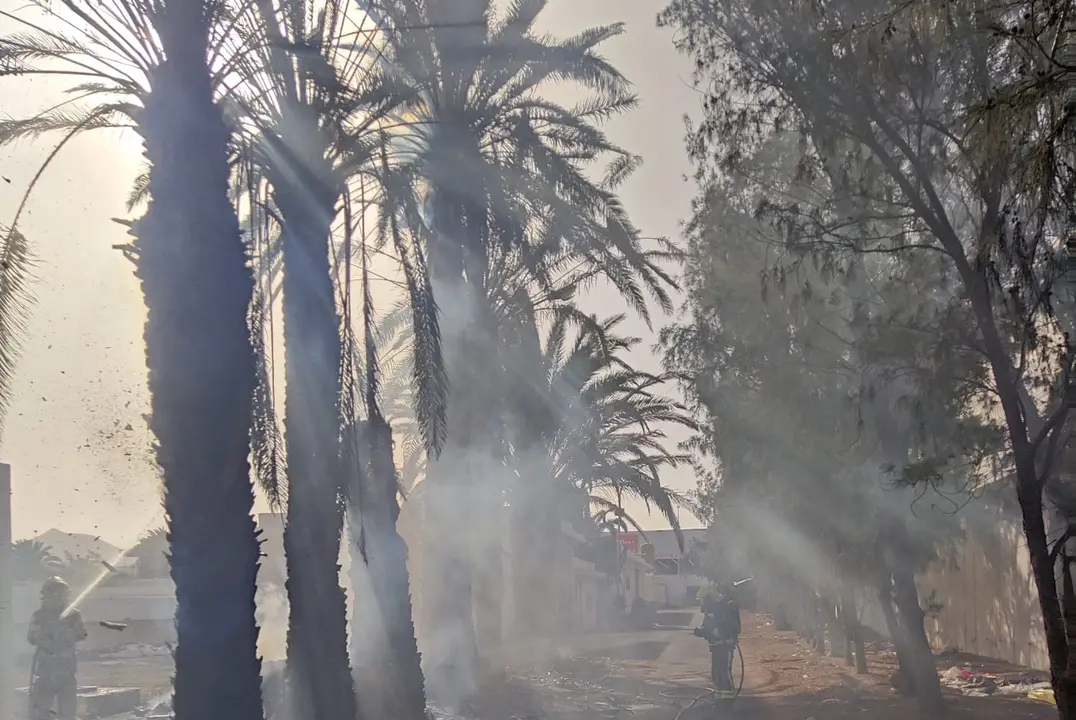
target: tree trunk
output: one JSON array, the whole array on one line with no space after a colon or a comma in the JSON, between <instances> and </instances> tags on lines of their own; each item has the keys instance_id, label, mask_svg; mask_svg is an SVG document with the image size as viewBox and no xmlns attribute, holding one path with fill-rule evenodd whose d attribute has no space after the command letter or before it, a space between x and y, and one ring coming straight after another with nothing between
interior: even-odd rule
<instances>
[{"instance_id":1,"label":"tree trunk","mask_svg":"<svg viewBox=\"0 0 1076 720\"><path fill-rule=\"evenodd\" d=\"M855 648L854 650L855 637L854 618L849 617L850 612L854 614L854 607L850 609L845 589L842 586L841 595L841 599L838 605L838 619L843 631L843 655L846 667L853 667L855 664Z\"/></svg>"},{"instance_id":2,"label":"tree trunk","mask_svg":"<svg viewBox=\"0 0 1076 720\"><path fill-rule=\"evenodd\" d=\"M228 133L214 98L206 64L208 25L202 2L168 2L154 23L166 60L153 70L140 128L150 164L150 204L135 229L139 277L147 308L145 338L151 400L150 428L157 438L156 457L162 471L170 547L171 575L175 583L177 645L175 649L174 712L179 720L259 720L263 717L255 599L259 547L252 515L253 494L248 457L256 369L248 318L254 283L235 212L229 199Z\"/></svg>"},{"instance_id":3,"label":"tree trunk","mask_svg":"<svg viewBox=\"0 0 1076 720\"><path fill-rule=\"evenodd\" d=\"M789 622L785 602L778 602L774 615L775 629L779 632L784 632L790 630L791 627Z\"/></svg>"},{"instance_id":4,"label":"tree trunk","mask_svg":"<svg viewBox=\"0 0 1076 720\"><path fill-rule=\"evenodd\" d=\"M361 454L369 460L365 465L353 463L351 492L349 497L352 573L367 571L368 581L355 584L355 614L375 626L360 629L353 626L352 639L363 637L377 639L356 648L355 657L365 657L370 664L357 674L360 705L364 717L403 720L424 720L426 716L425 685L414 628L407 561L407 546L395 527L399 517L398 480L392 455L391 427L377 414L373 420L362 424L351 446L361 448ZM375 606L373 613L360 608L362 604Z\"/></svg>"},{"instance_id":5,"label":"tree trunk","mask_svg":"<svg viewBox=\"0 0 1076 720\"><path fill-rule=\"evenodd\" d=\"M894 598L904 628L909 659L912 663L911 670L915 679L915 689L919 707L924 713L931 714L940 711L944 705L940 681L932 650L927 639L924 624L925 615L920 603L914 573L898 558L894 564L893 580Z\"/></svg>"},{"instance_id":6,"label":"tree trunk","mask_svg":"<svg viewBox=\"0 0 1076 720\"><path fill-rule=\"evenodd\" d=\"M422 651L425 662L424 672L430 700L447 711L455 712L472 696L477 686L478 654L473 615L472 567L474 559L467 533L459 533L459 507L468 505L468 486L438 485L428 488L424 496L431 539L435 550L424 587L429 589L430 613L429 629L423 639Z\"/></svg>"},{"instance_id":7,"label":"tree trunk","mask_svg":"<svg viewBox=\"0 0 1076 720\"><path fill-rule=\"evenodd\" d=\"M826 627L824 611L824 602L822 597L816 592L812 598L812 644L816 653L825 654L826 648Z\"/></svg>"},{"instance_id":8,"label":"tree trunk","mask_svg":"<svg viewBox=\"0 0 1076 720\"><path fill-rule=\"evenodd\" d=\"M823 608L825 612L825 635L828 646L829 655L834 658L845 657L848 651L847 637L843 627L838 628L841 624L839 604L833 600L828 595L823 597Z\"/></svg>"},{"instance_id":9,"label":"tree trunk","mask_svg":"<svg viewBox=\"0 0 1076 720\"><path fill-rule=\"evenodd\" d=\"M891 680L894 687L901 694L909 697L915 695L915 676L911 669L913 665L905 632L896 614L893 602L893 589L892 578L887 569L881 575L877 589L879 602L898 661L898 673Z\"/></svg>"},{"instance_id":10,"label":"tree trunk","mask_svg":"<svg viewBox=\"0 0 1076 720\"><path fill-rule=\"evenodd\" d=\"M283 297L286 362L285 434L289 497L284 538L288 576L286 584L290 606L288 637L288 673L296 717L324 720L355 720L357 709L347 647L346 597L339 580L339 556L344 514L340 501L343 475L340 454L339 378L341 350L338 317L329 260L329 242L335 195L315 179L325 176L297 163L284 161L286 165L274 180L274 198L283 219ZM295 187L294 176L308 179L301 187Z\"/></svg>"},{"instance_id":11,"label":"tree trunk","mask_svg":"<svg viewBox=\"0 0 1076 720\"><path fill-rule=\"evenodd\" d=\"M869 673L865 644L864 634L862 628L862 624L857 621L856 628L855 644L856 664L856 668L857 674L864 675Z\"/></svg>"},{"instance_id":12,"label":"tree trunk","mask_svg":"<svg viewBox=\"0 0 1076 720\"><path fill-rule=\"evenodd\" d=\"M1035 467L1017 457L1018 495L1033 573L1039 597L1050 662L1051 681L1060 718L1064 720L1076 720L1076 678L1070 678L1065 671L1068 664L1068 639L1052 560L1046 534L1041 488L1037 484Z\"/></svg>"},{"instance_id":13,"label":"tree trunk","mask_svg":"<svg viewBox=\"0 0 1076 720\"><path fill-rule=\"evenodd\" d=\"M553 637L556 632L556 615L549 610L556 606L557 597L553 583L536 582L536 578L544 577L557 562L556 549L560 533L559 522L553 513L552 500L548 492L549 484L530 470L530 458L539 463L541 459L530 452L521 455L520 476L512 502L514 540L512 544L514 613L513 624L517 636L522 635L521 640Z\"/></svg>"},{"instance_id":14,"label":"tree trunk","mask_svg":"<svg viewBox=\"0 0 1076 720\"><path fill-rule=\"evenodd\" d=\"M1030 440L1023 405L1020 398L1017 375L996 323L989 285L983 273L967 265L961 269L983 338L983 346L994 376L1000 403L1004 414L1015 465L1017 491L1024 531L1041 610L1050 663L1051 681L1059 714L1062 720L1076 720L1076 678L1069 680L1065 672L1069 652L1053 562L1050 555L1045 526L1043 498L1043 485L1040 481L1036 458L1036 449Z\"/></svg>"},{"instance_id":15,"label":"tree trunk","mask_svg":"<svg viewBox=\"0 0 1076 720\"><path fill-rule=\"evenodd\" d=\"M862 627L859 622L858 613L853 589L850 583L846 582L841 585L841 614L845 629L847 647L846 652L846 664L850 666L854 664L858 674L868 674L868 669Z\"/></svg>"}]
</instances>

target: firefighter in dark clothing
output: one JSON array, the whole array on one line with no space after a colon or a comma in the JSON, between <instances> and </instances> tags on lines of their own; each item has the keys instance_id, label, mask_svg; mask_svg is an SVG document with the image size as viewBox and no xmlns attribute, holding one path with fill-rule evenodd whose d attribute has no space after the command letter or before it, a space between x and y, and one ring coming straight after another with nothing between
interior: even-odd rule
<instances>
[{"instance_id":1,"label":"firefighter in dark clothing","mask_svg":"<svg viewBox=\"0 0 1076 720\"><path fill-rule=\"evenodd\" d=\"M57 576L44 582L41 591L41 606L32 616L27 639L35 648L32 682L30 689L30 720L47 720L55 716L61 720L74 720L77 710L77 672L76 644L88 636L78 609L68 609L70 589L67 583Z\"/></svg>"},{"instance_id":2,"label":"firefighter in dark clothing","mask_svg":"<svg viewBox=\"0 0 1076 720\"><path fill-rule=\"evenodd\" d=\"M715 692L719 697L732 698L736 693L731 672L733 656L741 630L740 607L728 586L715 587L707 588L702 600L703 624L694 631L696 635L707 640L710 645L712 665L712 678L715 685Z\"/></svg>"}]
</instances>

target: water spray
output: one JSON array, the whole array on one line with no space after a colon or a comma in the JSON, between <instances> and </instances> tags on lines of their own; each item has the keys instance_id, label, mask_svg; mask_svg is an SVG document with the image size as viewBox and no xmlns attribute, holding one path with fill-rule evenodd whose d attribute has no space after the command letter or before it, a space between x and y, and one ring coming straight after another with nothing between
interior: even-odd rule
<instances>
[{"instance_id":1,"label":"water spray","mask_svg":"<svg viewBox=\"0 0 1076 720\"><path fill-rule=\"evenodd\" d=\"M82 603L90 593L94 590L112 574L123 574L116 566L137 543L119 553L112 561L100 560L103 569L98 576L77 594L63 611L60 617L65 617ZM143 534L152 527L156 521L152 521L142 529ZM111 623L116 626L120 623ZM110 627L109 629L118 629Z\"/></svg>"}]
</instances>

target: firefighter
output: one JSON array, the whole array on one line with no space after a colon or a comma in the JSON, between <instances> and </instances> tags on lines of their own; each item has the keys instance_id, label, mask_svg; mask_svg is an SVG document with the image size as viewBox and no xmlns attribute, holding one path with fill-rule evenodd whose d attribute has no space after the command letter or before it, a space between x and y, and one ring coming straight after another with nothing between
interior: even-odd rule
<instances>
[{"instance_id":1,"label":"firefighter","mask_svg":"<svg viewBox=\"0 0 1076 720\"><path fill-rule=\"evenodd\" d=\"M44 581L41 590L41 606L32 616L27 639L35 648L30 696L30 720L48 720L54 716L60 720L75 720L77 709L77 667L76 644L86 638L87 634L81 615L77 609L69 608L70 589L67 583L57 576Z\"/></svg>"},{"instance_id":2,"label":"firefighter","mask_svg":"<svg viewBox=\"0 0 1076 720\"><path fill-rule=\"evenodd\" d=\"M710 646L712 665L712 678L715 685L715 692L719 698L732 698L736 692L731 673L733 654L736 648L741 630L740 608L729 586L723 585L709 588L703 593L702 610L704 616L702 626L694 631L696 635L707 640Z\"/></svg>"}]
</instances>

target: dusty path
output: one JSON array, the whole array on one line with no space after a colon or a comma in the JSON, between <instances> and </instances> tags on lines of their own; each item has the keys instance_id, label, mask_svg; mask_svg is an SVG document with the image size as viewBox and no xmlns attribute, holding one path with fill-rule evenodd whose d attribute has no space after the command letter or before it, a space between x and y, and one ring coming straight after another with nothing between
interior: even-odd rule
<instances>
[{"instance_id":1,"label":"dusty path","mask_svg":"<svg viewBox=\"0 0 1076 720\"><path fill-rule=\"evenodd\" d=\"M889 688L888 677L895 667L892 656L880 651L869 655L871 674L861 677L835 659L820 656L799 643L792 633L777 633L767 616L745 614L742 641L746 670L744 693L732 706L719 709L702 698L710 689L708 647L690 632L699 622L697 610L661 612L659 628L647 631L586 637L587 645L595 649L541 671L520 671L492 681L466 716L483 720L729 720L919 720L921 716L913 700L897 697ZM166 691L171 671L170 659L153 657L137 660L83 662L80 680L86 684L140 686L148 696ZM1052 720L1057 716L1054 707L1021 699L960 697L950 696L947 718L985 720Z\"/></svg>"},{"instance_id":2,"label":"dusty path","mask_svg":"<svg viewBox=\"0 0 1076 720\"><path fill-rule=\"evenodd\" d=\"M479 717L526 720L712 720L716 718L767 720L916 720L922 717L913 700L899 697L889 688L888 678L893 662L882 652L869 658L873 673L859 677L840 660L820 656L799 643L795 635L775 632L768 617L745 614L742 641L746 670L744 694L731 705L716 706L704 697L710 688L708 647L689 632L698 622L697 612L662 613L663 626L650 631L606 636L608 646L559 665L543 674L518 676L474 710ZM997 697L975 698L953 695L948 698L947 718L974 718L978 720L1047 720L1057 716L1054 707L1022 699Z\"/></svg>"}]
</instances>

